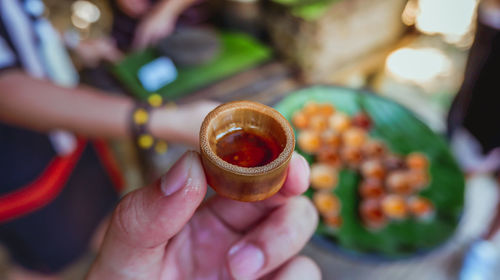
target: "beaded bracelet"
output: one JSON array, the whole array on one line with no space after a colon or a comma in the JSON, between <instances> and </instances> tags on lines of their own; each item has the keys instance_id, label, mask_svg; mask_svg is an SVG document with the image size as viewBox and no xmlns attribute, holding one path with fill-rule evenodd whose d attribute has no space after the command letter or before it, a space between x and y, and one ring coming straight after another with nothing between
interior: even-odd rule
<instances>
[{"instance_id":1,"label":"beaded bracelet","mask_svg":"<svg viewBox=\"0 0 500 280\"><path fill-rule=\"evenodd\" d=\"M136 103L132 111L131 118L131 132L139 148L146 150L150 150L154 149L158 154L162 154L166 153L168 149L168 145L166 141L157 139L154 138L149 129L148 126L150 119L150 113L153 108L161 108L164 104L163 98L158 94L153 94L148 97L147 102L140 102Z\"/></svg>"}]
</instances>

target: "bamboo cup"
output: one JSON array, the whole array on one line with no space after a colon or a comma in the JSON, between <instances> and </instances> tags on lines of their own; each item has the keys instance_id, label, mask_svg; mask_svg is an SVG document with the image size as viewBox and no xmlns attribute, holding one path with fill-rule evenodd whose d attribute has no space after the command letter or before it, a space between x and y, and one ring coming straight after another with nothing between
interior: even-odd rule
<instances>
[{"instance_id":1,"label":"bamboo cup","mask_svg":"<svg viewBox=\"0 0 500 280\"><path fill-rule=\"evenodd\" d=\"M247 101L237 101L221 105L208 114L201 127L200 134L200 146L201 156L208 183L219 195L236 200L249 202L263 200L278 192L284 183L287 173L287 168L294 149L295 143L293 130L287 120L277 111L263 104ZM236 128L258 130L261 134L269 136L279 144L281 151L278 157L266 165L254 167L242 167L225 161L217 155L217 141L227 133Z\"/></svg>"}]
</instances>

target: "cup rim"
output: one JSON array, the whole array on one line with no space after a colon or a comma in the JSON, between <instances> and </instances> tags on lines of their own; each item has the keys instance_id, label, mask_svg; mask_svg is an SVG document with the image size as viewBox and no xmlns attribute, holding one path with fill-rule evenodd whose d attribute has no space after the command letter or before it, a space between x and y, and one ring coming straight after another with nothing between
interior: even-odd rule
<instances>
[{"instance_id":1,"label":"cup rim","mask_svg":"<svg viewBox=\"0 0 500 280\"><path fill-rule=\"evenodd\" d=\"M234 101L220 105L210 112L203 121L200 131L200 150L206 157L206 158L216 166L224 170L237 174L247 176L258 176L272 171L286 164L292 156L295 144L295 138L293 130L287 119L276 110L268 106L258 103L250 101ZM208 137L209 133L209 129L214 120L221 114L235 109L249 109L268 116L277 122L283 130L286 140L285 146L277 158L265 165L254 167L243 167L235 165L225 161L216 155L215 151L213 151L210 145Z\"/></svg>"}]
</instances>

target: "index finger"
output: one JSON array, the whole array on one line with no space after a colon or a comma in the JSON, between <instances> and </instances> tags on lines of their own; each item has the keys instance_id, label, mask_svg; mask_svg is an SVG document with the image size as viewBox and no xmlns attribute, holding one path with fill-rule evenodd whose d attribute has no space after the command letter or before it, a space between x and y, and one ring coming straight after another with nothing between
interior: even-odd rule
<instances>
[{"instance_id":1,"label":"index finger","mask_svg":"<svg viewBox=\"0 0 500 280\"><path fill-rule=\"evenodd\" d=\"M307 162L301 155L294 153L290 161L287 178L283 186L278 193L268 199L258 202L242 202L233 200L219 196L213 198L207 202L206 209L211 212L229 228L236 232L243 232L263 218L271 211L275 208L286 203L289 198L299 195L306 191L309 185L309 167Z\"/></svg>"}]
</instances>

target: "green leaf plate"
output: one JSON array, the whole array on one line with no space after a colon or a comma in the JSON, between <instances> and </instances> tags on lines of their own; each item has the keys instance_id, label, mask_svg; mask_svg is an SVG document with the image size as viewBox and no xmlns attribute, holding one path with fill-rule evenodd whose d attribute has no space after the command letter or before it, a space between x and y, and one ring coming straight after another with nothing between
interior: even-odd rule
<instances>
[{"instance_id":1,"label":"green leaf plate","mask_svg":"<svg viewBox=\"0 0 500 280\"><path fill-rule=\"evenodd\" d=\"M436 208L436 214L433 220L423 221L412 218L402 221L393 221L379 231L368 230L361 224L358 214L359 199L357 190L359 177L355 171L345 169L341 171L339 183L333 191L341 201L341 215L343 222L339 229L333 230L320 222L316 232L318 237L347 252L362 256L374 256L384 259L398 259L416 255L430 250L445 242L453 234L461 216L464 200L464 177L456 162L452 156L444 139L437 135L409 111L396 103L366 92L346 88L325 86L316 86L302 89L292 93L274 107L290 121L293 113L302 108L306 102L331 103L339 110L351 115L363 110L370 115L374 125L370 131L371 137L383 140L393 153L405 155L411 152L419 151L427 155L430 161L430 169L431 181L429 187L421 191L420 195L431 200ZM312 164L313 157L297 149L304 156ZM312 196L310 189L305 195Z\"/></svg>"},{"instance_id":2,"label":"green leaf plate","mask_svg":"<svg viewBox=\"0 0 500 280\"><path fill-rule=\"evenodd\" d=\"M182 97L198 89L242 71L266 62L272 57L272 51L268 46L264 45L252 37L243 33L222 31L218 33L221 45L221 49L218 55L210 61L201 65L178 67L178 76L176 80L160 89L156 92L168 100L174 100ZM145 100L154 92L149 92L143 88L137 76L138 70L144 65L158 58L159 54L153 49L147 49L129 55L121 61L111 67L111 71L114 75L134 97L141 100Z\"/></svg>"}]
</instances>

